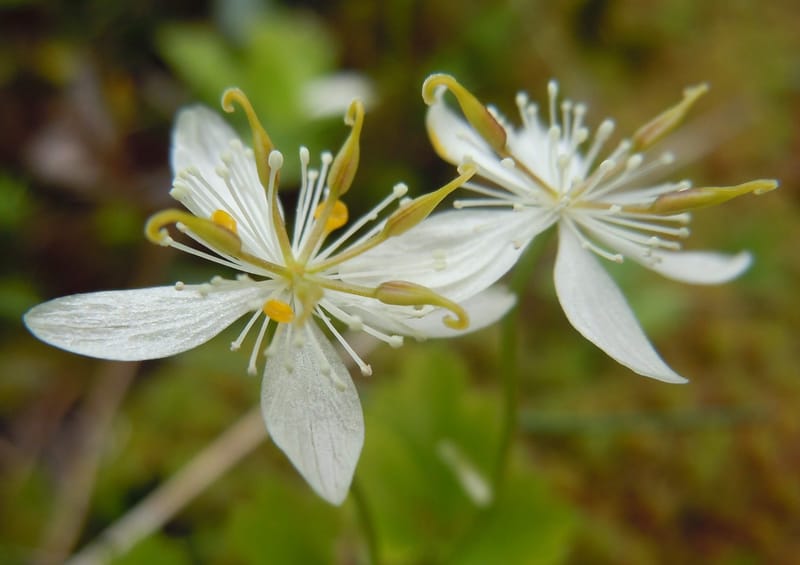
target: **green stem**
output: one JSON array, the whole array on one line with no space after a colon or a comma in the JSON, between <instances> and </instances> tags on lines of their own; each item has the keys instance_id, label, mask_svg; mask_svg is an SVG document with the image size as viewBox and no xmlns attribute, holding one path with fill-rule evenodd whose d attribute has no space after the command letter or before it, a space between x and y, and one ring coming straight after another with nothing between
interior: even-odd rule
<instances>
[{"instance_id":1,"label":"green stem","mask_svg":"<svg viewBox=\"0 0 800 565\"><path fill-rule=\"evenodd\" d=\"M517 355L518 349L519 303L506 317L501 325L500 366L504 391L502 425L499 445L492 483L495 501L501 495L510 459L514 438L518 427L519 415L519 376ZM543 249L545 237L541 236L530 245L516 265L509 284L511 290L520 300Z\"/></svg>"},{"instance_id":2,"label":"green stem","mask_svg":"<svg viewBox=\"0 0 800 565\"><path fill-rule=\"evenodd\" d=\"M363 488L357 476L353 480L350 491L354 502L366 543L368 556L370 565L381 565L377 535L372 517Z\"/></svg>"}]
</instances>

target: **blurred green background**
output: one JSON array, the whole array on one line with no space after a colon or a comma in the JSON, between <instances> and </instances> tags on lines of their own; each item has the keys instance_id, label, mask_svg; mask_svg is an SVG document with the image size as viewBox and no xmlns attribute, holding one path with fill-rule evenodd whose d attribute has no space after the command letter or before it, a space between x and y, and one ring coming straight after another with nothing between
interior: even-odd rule
<instances>
[{"instance_id":1,"label":"blurred green background","mask_svg":"<svg viewBox=\"0 0 800 565\"><path fill-rule=\"evenodd\" d=\"M800 554L800 330L798 181L800 174L800 8L795 1L569 0L564 2L409 0L154 2L3 0L0 8L0 238L5 259L0 267L0 543L1 563L54 563L91 540L258 402L259 380L246 377L247 352L230 353L225 335L188 354L161 361L122 365L81 358L38 343L21 325L22 312L41 300L76 292L206 280L216 273L206 264L145 243L141 228L148 214L170 205L169 135L175 109L199 100L217 107L222 88L237 84L248 93L277 146L287 155L284 192L296 185L296 147L336 150L348 131L322 104L335 101L342 81L370 88L360 169L349 202L355 213L377 202L400 179L417 195L445 183L453 171L435 156L426 139L420 85L429 72L446 70L513 119L518 89L542 102L548 78L558 78L567 97L588 102L591 126L612 115L627 133L679 98L683 86L707 80L712 88L673 140L682 163L675 177L691 176L698 184L734 184L762 176L781 179L781 190L696 213L688 248L751 249L757 259L748 274L720 288L674 284L628 264L613 272L666 361L693 381L676 387L636 376L582 339L565 320L552 289L553 239L542 238L519 316L520 425L506 488L488 510L469 499L443 452L454 453L484 475L492 473L501 419L500 332L497 327L457 341L408 343L400 352L380 347L368 355L376 376L357 379L367 420L366 446L357 472L384 563L793 563ZM352 500L335 509L316 498L273 445L266 442L117 563L366 563L361 521Z\"/></svg>"}]
</instances>

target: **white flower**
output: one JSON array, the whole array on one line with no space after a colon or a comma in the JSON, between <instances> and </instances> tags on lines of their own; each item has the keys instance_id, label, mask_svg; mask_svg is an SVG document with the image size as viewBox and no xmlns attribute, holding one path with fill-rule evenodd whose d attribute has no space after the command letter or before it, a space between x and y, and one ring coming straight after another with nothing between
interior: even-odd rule
<instances>
[{"instance_id":1,"label":"white flower","mask_svg":"<svg viewBox=\"0 0 800 565\"><path fill-rule=\"evenodd\" d=\"M309 169L309 152L301 147L302 181L294 224L289 234L277 194L282 154L275 150L243 93L230 89L223 97L223 107L231 112L235 101L245 109L253 132L254 149L248 148L217 114L200 106L180 112L173 136L172 164L176 176L171 194L192 213L171 209L153 215L145 230L151 240L201 257L241 273L234 281L216 277L210 283L82 294L56 299L34 307L24 317L29 330L43 341L75 353L112 360L142 360L170 356L202 344L247 313L250 317L231 347L238 350L248 335L255 334L248 371L255 373L259 353L266 353L262 393L262 409L268 432L318 494L336 505L345 499L363 443L364 423L356 389L333 344L312 318L317 319L367 376L372 370L346 342L334 321L351 329L363 331L396 347L404 335L419 338L454 335L479 328L499 319L514 303L513 295L480 284L479 265L450 262L462 241L436 240L436 233L450 233L451 218L427 215L446 196L473 174L473 168L434 193L403 203L379 223L378 215L404 196L407 187L398 184L382 202L329 243L330 233L347 225L347 208L340 198L349 190L358 164L363 108L356 100L345 117L352 130L337 157L324 153L320 170ZM171 225L210 252L174 240L166 228Z\"/></svg>"},{"instance_id":2,"label":"white flower","mask_svg":"<svg viewBox=\"0 0 800 565\"><path fill-rule=\"evenodd\" d=\"M687 181L653 183L650 174L673 160L669 154L647 159L642 153L679 123L695 100L706 90L705 84L687 89L681 102L647 123L629 139L625 139L598 164L604 145L613 131L613 121L605 120L592 138L584 122L586 106L565 101L558 105L556 82L549 83L549 118L546 124L524 94L516 96L523 126L514 129L492 108L485 107L450 75L431 75L423 85L423 97L430 106L426 121L432 144L441 157L454 164L473 162L482 181L464 184L481 197L455 202L456 208L479 207L484 214L482 244L508 248L524 248L535 236L554 224L558 225L559 247L555 268L555 286L561 304L572 326L613 358L641 375L676 383L687 380L668 367L651 345L618 287L604 270L596 257L620 263L627 257L672 279L699 284L723 283L742 273L752 261L747 251L731 256L717 253L681 251L680 240L688 236L689 210L715 204L745 193L763 193L778 186L774 180L760 180L733 187L692 188ZM454 94L466 120L448 108L442 97L447 90ZM506 252L505 259L494 266L494 277L499 277L514 263L513 252Z\"/></svg>"}]
</instances>

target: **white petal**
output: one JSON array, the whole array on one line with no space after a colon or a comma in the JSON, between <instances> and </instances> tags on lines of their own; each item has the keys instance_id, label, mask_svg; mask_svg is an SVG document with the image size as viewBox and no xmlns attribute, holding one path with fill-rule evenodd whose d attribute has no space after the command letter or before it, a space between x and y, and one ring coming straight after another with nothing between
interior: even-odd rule
<instances>
[{"instance_id":1,"label":"white petal","mask_svg":"<svg viewBox=\"0 0 800 565\"><path fill-rule=\"evenodd\" d=\"M260 181L252 151L242 143L235 131L216 113L203 106L193 106L183 110L178 114L173 134L172 163L175 174L174 189L171 194L198 217L208 218L217 210L224 210L237 222L237 234L241 237L244 250L273 262L279 261L281 257L271 217L267 208L266 192ZM227 178L220 177L220 172L225 174Z\"/></svg>"},{"instance_id":2,"label":"white petal","mask_svg":"<svg viewBox=\"0 0 800 565\"><path fill-rule=\"evenodd\" d=\"M220 156L229 149L231 140L240 139L237 134L218 113L204 106L198 105L182 109L177 115L173 133L171 160L174 175L188 168L204 166L213 170L220 163Z\"/></svg>"},{"instance_id":3,"label":"white petal","mask_svg":"<svg viewBox=\"0 0 800 565\"><path fill-rule=\"evenodd\" d=\"M231 284L229 289L215 291L204 295L189 287L177 292L173 286L80 294L57 298L34 307L25 314L24 321L29 330L42 341L71 352L103 359L128 361L161 358L191 349L209 340L249 310L260 291L251 285L241 286Z\"/></svg>"},{"instance_id":4,"label":"white petal","mask_svg":"<svg viewBox=\"0 0 800 565\"><path fill-rule=\"evenodd\" d=\"M649 342L626 300L615 283L591 252L583 249L578 238L563 222L559 227L559 246L555 269L555 284L559 300L569 321L583 335L617 361L640 374L667 382L682 383L687 381L668 367Z\"/></svg>"},{"instance_id":5,"label":"white petal","mask_svg":"<svg viewBox=\"0 0 800 565\"><path fill-rule=\"evenodd\" d=\"M488 289L465 301L460 305L466 309L469 319L469 327L464 330L454 330L445 325L441 320L450 313L442 309L438 309L421 318L411 318L406 323L416 331L428 337L436 338L445 337L453 337L473 332L488 326L500 320L516 303L516 296L504 287L499 285Z\"/></svg>"},{"instance_id":6,"label":"white petal","mask_svg":"<svg viewBox=\"0 0 800 565\"><path fill-rule=\"evenodd\" d=\"M712 252L686 251L673 252L665 251L656 251L652 253L654 262L642 260L635 256L632 258L646 267L667 277L678 281L696 284L717 284L726 282L737 277L747 270L752 262L752 257L749 252L743 251L734 255Z\"/></svg>"},{"instance_id":7,"label":"white petal","mask_svg":"<svg viewBox=\"0 0 800 565\"><path fill-rule=\"evenodd\" d=\"M350 283L372 286L391 280L406 280L429 288L457 302L464 301L493 284L513 266L532 238L552 224L552 217L535 208L520 211L492 210L453 210L434 214L412 229L343 264L340 268L341 277Z\"/></svg>"},{"instance_id":8,"label":"white petal","mask_svg":"<svg viewBox=\"0 0 800 565\"><path fill-rule=\"evenodd\" d=\"M270 348L275 351L267 360L262 387L262 410L267 428L273 440L285 453L304 478L319 495L333 504L341 504L348 492L364 440L364 425L362 412L356 389L345 366L328 340L312 321L299 329L281 324Z\"/></svg>"}]
</instances>

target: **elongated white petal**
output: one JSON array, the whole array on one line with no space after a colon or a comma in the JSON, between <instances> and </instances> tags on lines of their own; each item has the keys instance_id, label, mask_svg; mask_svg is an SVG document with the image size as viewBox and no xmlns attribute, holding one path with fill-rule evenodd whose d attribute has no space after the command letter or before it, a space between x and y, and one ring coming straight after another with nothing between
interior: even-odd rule
<instances>
[{"instance_id":1,"label":"elongated white petal","mask_svg":"<svg viewBox=\"0 0 800 565\"><path fill-rule=\"evenodd\" d=\"M229 288L203 294L188 287L180 291L171 286L131 290L109 291L73 295L55 299L36 306L25 314L24 321L29 330L42 341L71 352L102 359L128 361L161 358L191 349L209 340L252 308L260 290L252 286L238 286L231 282Z\"/></svg>"},{"instance_id":2,"label":"elongated white petal","mask_svg":"<svg viewBox=\"0 0 800 565\"><path fill-rule=\"evenodd\" d=\"M559 300L569 321L579 332L617 361L639 374L667 382L682 383L687 381L668 367L649 342L630 307L618 287L591 252L582 248L580 241L572 231L562 223L559 227L559 246L554 275L556 288Z\"/></svg>"},{"instance_id":3,"label":"elongated white petal","mask_svg":"<svg viewBox=\"0 0 800 565\"><path fill-rule=\"evenodd\" d=\"M273 440L285 453L304 478L319 495L333 504L341 504L346 497L364 441L364 421L356 389L346 368L328 339L312 321L301 328L280 325L270 349L274 351L267 360L262 387L262 411L267 428Z\"/></svg>"},{"instance_id":4,"label":"elongated white petal","mask_svg":"<svg viewBox=\"0 0 800 565\"><path fill-rule=\"evenodd\" d=\"M340 273L343 279L351 283L372 286L391 280L407 280L429 288L457 302L468 298L490 286L506 273L515 263L531 239L552 224L554 216L535 209L516 211L494 210L488 213L482 210L453 210L432 215L420 224L402 235L388 240L372 250L340 266Z\"/></svg>"}]
</instances>

